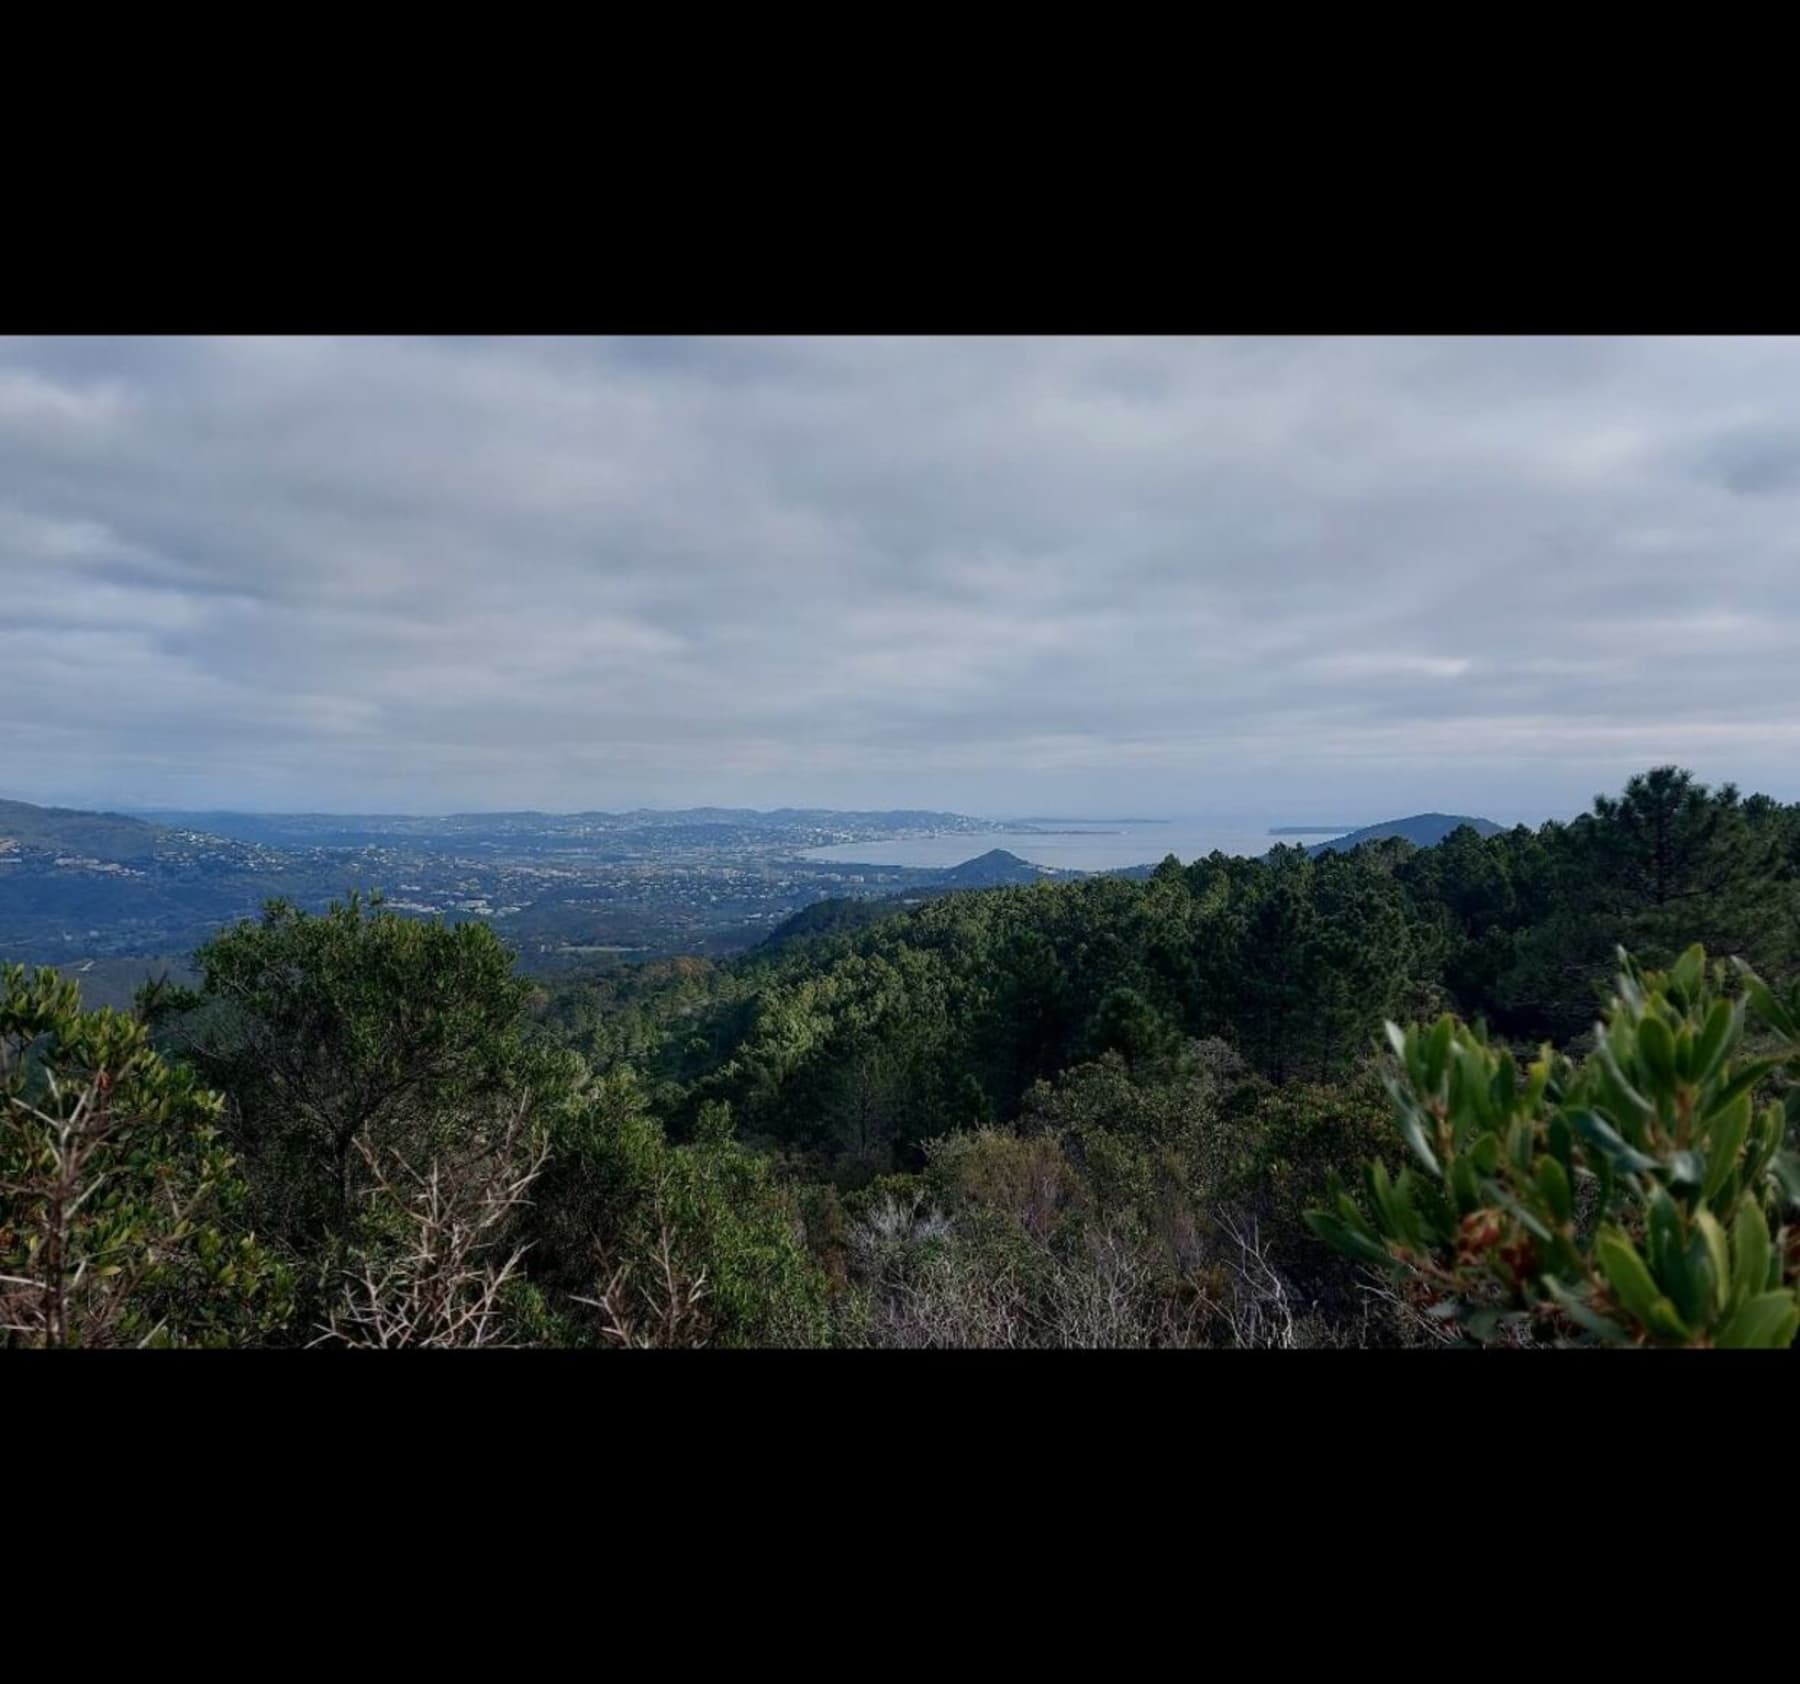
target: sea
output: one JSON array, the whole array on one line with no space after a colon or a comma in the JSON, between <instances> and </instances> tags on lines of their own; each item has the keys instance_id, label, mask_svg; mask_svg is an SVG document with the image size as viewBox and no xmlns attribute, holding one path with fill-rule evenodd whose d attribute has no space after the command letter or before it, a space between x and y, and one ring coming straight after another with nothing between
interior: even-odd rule
<instances>
[{"instance_id":1,"label":"sea","mask_svg":"<svg viewBox=\"0 0 1800 1684\"><path fill-rule=\"evenodd\" d=\"M918 867L952 867L994 849L1003 849L1032 864L1061 869L1099 871L1157 863L1172 853L1185 863L1217 851L1230 855L1260 856L1279 843L1313 845L1343 832L1322 831L1301 835L1271 836L1267 829L1172 820L1161 822L1045 826L1040 830L941 835L835 845L807 850L804 857L823 861Z\"/></svg>"}]
</instances>

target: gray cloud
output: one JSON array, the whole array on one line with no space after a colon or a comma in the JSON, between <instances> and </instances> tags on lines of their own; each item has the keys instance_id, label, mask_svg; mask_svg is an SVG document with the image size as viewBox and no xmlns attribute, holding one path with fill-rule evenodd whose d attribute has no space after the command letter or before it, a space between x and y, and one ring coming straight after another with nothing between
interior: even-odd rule
<instances>
[{"instance_id":1,"label":"gray cloud","mask_svg":"<svg viewBox=\"0 0 1800 1684\"><path fill-rule=\"evenodd\" d=\"M986 813L1070 806L1339 819L1451 804L1510 818L1572 810L1631 770L1666 758L1793 799L1800 696L1791 676L1800 605L1800 344L1785 341L796 340L792 341L0 341L1 794L87 803L446 808L705 802L949 805Z\"/></svg>"}]
</instances>

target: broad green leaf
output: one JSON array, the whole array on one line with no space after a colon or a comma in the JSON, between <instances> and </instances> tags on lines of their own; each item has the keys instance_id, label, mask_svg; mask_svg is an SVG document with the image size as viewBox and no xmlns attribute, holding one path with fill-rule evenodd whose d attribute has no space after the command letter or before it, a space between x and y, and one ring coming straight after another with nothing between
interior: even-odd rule
<instances>
[{"instance_id":1,"label":"broad green leaf","mask_svg":"<svg viewBox=\"0 0 1800 1684\"><path fill-rule=\"evenodd\" d=\"M1571 1187L1565 1169L1555 1156L1545 1156L1539 1160L1536 1173L1536 1181L1540 1192L1558 1224L1566 1224L1571 1219L1573 1204Z\"/></svg>"},{"instance_id":2,"label":"broad green leaf","mask_svg":"<svg viewBox=\"0 0 1800 1684\"><path fill-rule=\"evenodd\" d=\"M1744 979L1747 993L1752 1004L1767 1025L1788 1040L1800 1039L1800 1027L1788 1009L1754 971L1740 959L1734 961Z\"/></svg>"},{"instance_id":3,"label":"broad green leaf","mask_svg":"<svg viewBox=\"0 0 1800 1684\"><path fill-rule=\"evenodd\" d=\"M1715 1197L1736 1165L1750 1126L1751 1104L1747 1094L1741 1094L1728 1108L1719 1114L1711 1129L1711 1141L1707 1156L1707 1170L1703 1184L1703 1197L1710 1201Z\"/></svg>"},{"instance_id":4,"label":"broad green leaf","mask_svg":"<svg viewBox=\"0 0 1800 1684\"><path fill-rule=\"evenodd\" d=\"M1629 1144L1598 1113L1585 1109L1575 1109L1566 1113L1571 1124L1579 1135L1588 1142L1619 1170L1630 1173L1639 1173L1657 1168L1658 1162Z\"/></svg>"},{"instance_id":5,"label":"broad green leaf","mask_svg":"<svg viewBox=\"0 0 1800 1684\"><path fill-rule=\"evenodd\" d=\"M1767 1222L1760 1207L1753 1198L1746 1197L1741 1203L1732 1227L1732 1301L1739 1304L1764 1291L1767 1285L1772 1254L1772 1245Z\"/></svg>"},{"instance_id":6,"label":"broad green leaf","mask_svg":"<svg viewBox=\"0 0 1800 1684\"><path fill-rule=\"evenodd\" d=\"M1717 1220L1709 1210L1701 1209L1695 1214L1694 1225L1708 1250L1714 1286L1714 1308L1720 1312L1726 1311L1730 1303L1732 1274L1727 1236Z\"/></svg>"},{"instance_id":7,"label":"broad green leaf","mask_svg":"<svg viewBox=\"0 0 1800 1684\"><path fill-rule=\"evenodd\" d=\"M1377 1159L1366 1166L1365 1176L1371 1200L1383 1230L1388 1234L1403 1241L1409 1240L1408 1227L1396 1197L1391 1179L1385 1166Z\"/></svg>"},{"instance_id":8,"label":"broad green leaf","mask_svg":"<svg viewBox=\"0 0 1800 1684\"><path fill-rule=\"evenodd\" d=\"M1715 1268L1711 1241L1702 1229L1695 1227L1690 1234L1683 1258L1684 1282L1681 1290L1673 1294L1677 1309L1691 1326L1703 1326L1717 1305L1720 1278Z\"/></svg>"},{"instance_id":9,"label":"broad green leaf","mask_svg":"<svg viewBox=\"0 0 1800 1684\"><path fill-rule=\"evenodd\" d=\"M1559 1112L1550 1119L1547 1132L1549 1151L1560 1163L1567 1178L1573 1178L1575 1168L1572 1130L1565 1117Z\"/></svg>"},{"instance_id":10,"label":"broad green leaf","mask_svg":"<svg viewBox=\"0 0 1800 1684\"><path fill-rule=\"evenodd\" d=\"M1426 1088L1433 1093L1438 1092L1443 1079L1454 1032L1454 1020L1446 1013L1439 1018L1430 1035L1426 1050Z\"/></svg>"},{"instance_id":11,"label":"broad green leaf","mask_svg":"<svg viewBox=\"0 0 1800 1684\"><path fill-rule=\"evenodd\" d=\"M1503 1115L1511 1110L1516 1092L1516 1068L1511 1054L1503 1052L1497 1063L1493 1081L1494 1097L1497 1111Z\"/></svg>"},{"instance_id":12,"label":"broad green leaf","mask_svg":"<svg viewBox=\"0 0 1800 1684\"><path fill-rule=\"evenodd\" d=\"M1396 1268L1395 1260L1386 1250L1330 1213L1318 1210L1309 1210L1303 1214L1308 1227L1331 1247L1360 1261L1385 1270Z\"/></svg>"},{"instance_id":13,"label":"broad green leaf","mask_svg":"<svg viewBox=\"0 0 1800 1684\"><path fill-rule=\"evenodd\" d=\"M1408 1167L1403 1166L1392 1182L1391 1198L1400 1222L1402 1236L1410 1248L1421 1249L1424 1241L1419 1214L1414 1203L1414 1194L1420 1183Z\"/></svg>"},{"instance_id":14,"label":"broad green leaf","mask_svg":"<svg viewBox=\"0 0 1800 1684\"><path fill-rule=\"evenodd\" d=\"M1655 1107L1627 1078L1604 1032L1597 1029L1596 1056L1600 1059L1601 1067L1607 1085L1622 1109L1636 1114L1639 1119L1646 1121L1655 1116Z\"/></svg>"},{"instance_id":15,"label":"broad green leaf","mask_svg":"<svg viewBox=\"0 0 1800 1684\"><path fill-rule=\"evenodd\" d=\"M1521 1115L1513 1120L1509 1128L1507 1138L1507 1156L1514 1168L1522 1174L1530 1173L1535 1141L1534 1131L1529 1120Z\"/></svg>"},{"instance_id":16,"label":"broad green leaf","mask_svg":"<svg viewBox=\"0 0 1800 1684\"><path fill-rule=\"evenodd\" d=\"M1647 1232L1647 1263L1662 1292L1672 1300L1685 1319L1693 1319L1698 1312L1696 1303L1704 1303L1689 1270L1681 1219L1667 1192L1659 1186L1649 1200Z\"/></svg>"},{"instance_id":17,"label":"broad green leaf","mask_svg":"<svg viewBox=\"0 0 1800 1684\"><path fill-rule=\"evenodd\" d=\"M1735 1313L1716 1338L1715 1343L1720 1349L1784 1349L1793 1344L1796 1332L1800 1332L1800 1305L1790 1291L1771 1291L1751 1298Z\"/></svg>"},{"instance_id":18,"label":"broad green leaf","mask_svg":"<svg viewBox=\"0 0 1800 1684\"><path fill-rule=\"evenodd\" d=\"M1702 1085L1711 1080L1717 1068L1736 1041L1741 1030L1743 1011L1742 1002L1715 1001L1695 1045L1693 1080Z\"/></svg>"},{"instance_id":19,"label":"broad green leaf","mask_svg":"<svg viewBox=\"0 0 1800 1684\"><path fill-rule=\"evenodd\" d=\"M1705 949L1699 944L1693 944L1685 950L1671 969L1671 979L1691 1001L1695 998L1704 980L1705 972Z\"/></svg>"},{"instance_id":20,"label":"broad green leaf","mask_svg":"<svg viewBox=\"0 0 1800 1684\"><path fill-rule=\"evenodd\" d=\"M1776 1153L1771 1167L1776 1180L1789 1206L1800 1210L1800 1153L1784 1150Z\"/></svg>"},{"instance_id":21,"label":"broad green leaf","mask_svg":"<svg viewBox=\"0 0 1800 1684\"><path fill-rule=\"evenodd\" d=\"M1525 1098L1527 1104L1535 1106L1546 1093L1549 1083L1552 1049L1547 1042L1540 1050L1540 1056L1533 1061L1528 1071Z\"/></svg>"},{"instance_id":22,"label":"broad green leaf","mask_svg":"<svg viewBox=\"0 0 1800 1684\"><path fill-rule=\"evenodd\" d=\"M1459 1090L1484 1127L1494 1127L1501 1119L1491 1089L1491 1079L1487 1063L1478 1047L1472 1044L1459 1044L1456 1049L1456 1067L1460 1075Z\"/></svg>"},{"instance_id":23,"label":"broad green leaf","mask_svg":"<svg viewBox=\"0 0 1800 1684\"><path fill-rule=\"evenodd\" d=\"M1628 1331L1596 1311L1583 1298L1554 1279L1547 1277L1543 1283L1555 1302L1579 1325L1608 1344L1629 1345L1634 1342Z\"/></svg>"},{"instance_id":24,"label":"broad green leaf","mask_svg":"<svg viewBox=\"0 0 1800 1684\"><path fill-rule=\"evenodd\" d=\"M1692 1331L1681 1319L1673 1303L1666 1297L1659 1297L1651 1307L1651 1313L1646 1322L1651 1329L1679 1342L1690 1343L1693 1337Z\"/></svg>"},{"instance_id":25,"label":"broad green leaf","mask_svg":"<svg viewBox=\"0 0 1800 1684\"><path fill-rule=\"evenodd\" d=\"M1659 1017L1647 1015L1638 1022L1637 1035L1638 1051L1644 1066L1664 1092L1672 1092L1677 1082L1675 1042L1669 1026Z\"/></svg>"},{"instance_id":26,"label":"broad green leaf","mask_svg":"<svg viewBox=\"0 0 1800 1684\"><path fill-rule=\"evenodd\" d=\"M1348 1228L1374 1243L1379 1243L1379 1237L1364 1215L1347 1192L1339 1191L1336 1197L1338 1219Z\"/></svg>"},{"instance_id":27,"label":"broad green leaf","mask_svg":"<svg viewBox=\"0 0 1800 1684\"><path fill-rule=\"evenodd\" d=\"M1740 1095L1749 1093L1757 1084L1786 1062L1777 1056L1753 1060L1738 1068L1729 1079L1707 1101L1703 1112L1706 1119L1716 1115Z\"/></svg>"},{"instance_id":28,"label":"broad green leaf","mask_svg":"<svg viewBox=\"0 0 1800 1684\"><path fill-rule=\"evenodd\" d=\"M1403 1139L1430 1174L1440 1176L1442 1171L1437 1158L1426 1138L1420 1114L1408 1103L1399 1112L1398 1123Z\"/></svg>"},{"instance_id":29,"label":"broad green leaf","mask_svg":"<svg viewBox=\"0 0 1800 1684\"><path fill-rule=\"evenodd\" d=\"M1640 1322L1649 1325L1654 1306L1661 1295L1646 1265L1625 1236L1615 1231L1599 1236L1595 1246L1596 1259L1618 1299Z\"/></svg>"}]
</instances>

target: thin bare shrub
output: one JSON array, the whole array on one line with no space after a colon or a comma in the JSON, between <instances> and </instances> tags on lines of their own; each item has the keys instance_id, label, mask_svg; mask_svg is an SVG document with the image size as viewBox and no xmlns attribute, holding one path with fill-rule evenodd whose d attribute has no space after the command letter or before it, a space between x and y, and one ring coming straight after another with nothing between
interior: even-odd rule
<instances>
[{"instance_id":1,"label":"thin bare shrub","mask_svg":"<svg viewBox=\"0 0 1800 1684\"><path fill-rule=\"evenodd\" d=\"M606 1283L595 1296L577 1296L574 1301L598 1311L601 1336L621 1349L703 1348L711 1333L705 1268L691 1268L682 1260L667 1205L667 1177L659 1174L653 1185L651 1214L655 1232L644 1255L615 1262L603 1252L599 1254L600 1272Z\"/></svg>"},{"instance_id":2,"label":"thin bare shrub","mask_svg":"<svg viewBox=\"0 0 1800 1684\"><path fill-rule=\"evenodd\" d=\"M1229 1334L1229 1343L1236 1348L1294 1349L1298 1341L1295 1311L1288 1283L1270 1258L1255 1218L1241 1219L1229 1211L1215 1212L1214 1224L1227 1242L1222 1268L1224 1291L1203 1300L1218 1325Z\"/></svg>"},{"instance_id":3,"label":"thin bare shrub","mask_svg":"<svg viewBox=\"0 0 1800 1684\"><path fill-rule=\"evenodd\" d=\"M422 1170L394 1151L384 1155L364 1142L357 1142L372 1181L369 1197L380 1220L398 1231L398 1240L371 1248L345 1272L342 1291L314 1343L385 1349L492 1347L511 1343L505 1299L525 1257L526 1245L507 1246L507 1233L545 1163L548 1145L529 1136L526 1107L521 1104L492 1144L469 1161L448 1168L435 1156Z\"/></svg>"}]
</instances>

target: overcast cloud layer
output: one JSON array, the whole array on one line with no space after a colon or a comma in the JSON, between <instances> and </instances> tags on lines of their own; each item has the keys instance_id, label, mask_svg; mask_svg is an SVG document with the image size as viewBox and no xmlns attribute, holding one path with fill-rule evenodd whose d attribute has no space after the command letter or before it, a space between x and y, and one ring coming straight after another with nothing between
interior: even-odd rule
<instances>
[{"instance_id":1,"label":"overcast cloud layer","mask_svg":"<svg viewBox=\"0 0 1800 1684\"><path fill-rule=\"evenodd\" d=\"M1633 770L1674 759L1708 778L1800 798L1800 341L0 341L0 796L84 805L435 811L701 804L949 807L984 814L1119 812L1337 821L1448 807L1512 819L1571 812Z\"/></svg>"}]
</instances>

